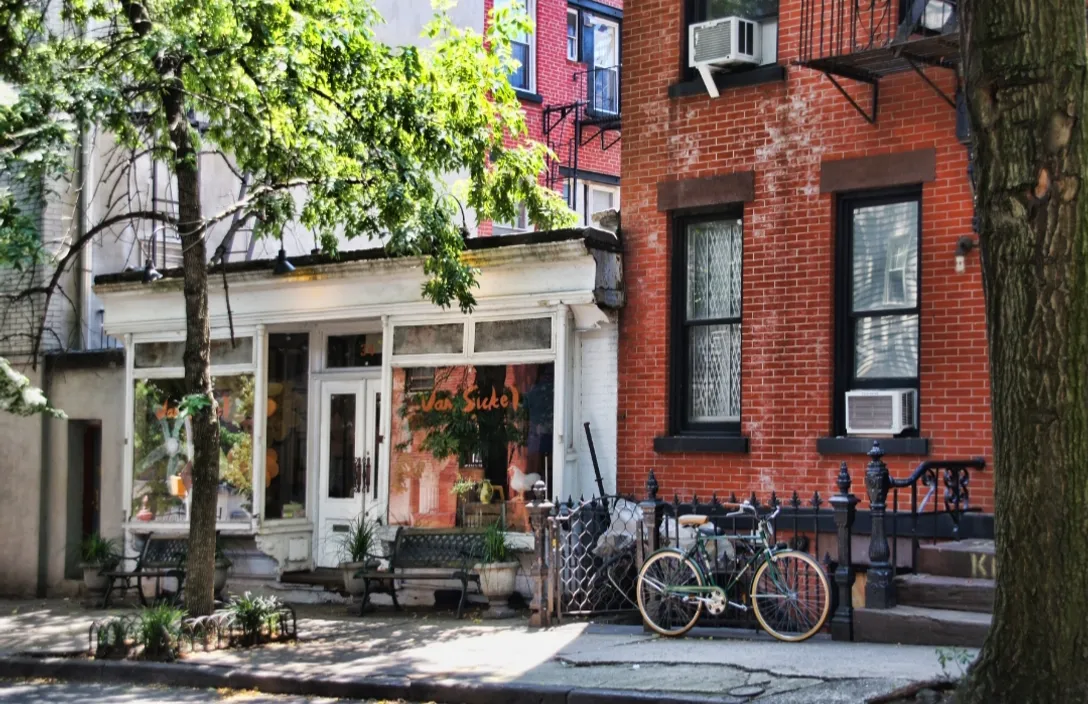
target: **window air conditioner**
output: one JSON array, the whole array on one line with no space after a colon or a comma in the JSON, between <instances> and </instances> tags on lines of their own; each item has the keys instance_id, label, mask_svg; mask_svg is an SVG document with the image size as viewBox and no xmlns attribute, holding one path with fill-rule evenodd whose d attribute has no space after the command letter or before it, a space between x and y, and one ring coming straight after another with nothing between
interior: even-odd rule
<instances>
[{"instance_id":1,"label":"window air conditioner","mask_svg":"<svg viewBox=\"0 0 1088 704\"><path fill-rule=\"evenodd\" d=\"M907 429L917 428L917 391L913 389L893 389L891 390L859 390L846 392L846 427L848 435L880 435L895 436Z\"/></svg>"},{"instance_id":2,"label":"window air conditioner","mask_svg":"<svg viewBox=\"0 0 1088 704\"><path fill-rule=\"evenodd\" d=\"M689 66L698 70L711 96L716 98L719 94L713 79L712 69L740 65L757 65L761 63L761 43L762 31L759 22L733 16L689 25Z\"/></svg>"}]
</instances>

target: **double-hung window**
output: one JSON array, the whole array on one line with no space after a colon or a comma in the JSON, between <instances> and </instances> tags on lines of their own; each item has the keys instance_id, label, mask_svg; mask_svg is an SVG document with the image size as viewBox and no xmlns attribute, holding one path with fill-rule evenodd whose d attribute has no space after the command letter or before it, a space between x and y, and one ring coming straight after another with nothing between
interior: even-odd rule
<instances>
[{"instance_id":1,"label":"double-hung window","mask_svg":"<svg viewBox=\"0 0 1088 704\"><path fill-rule=\"evenodd\" d=\"M739 433L741 408L742 223L741 218L715 217L677 220L674 268L673 390L672 424L674 433Z\"/></svg>"},{"instance_id":2,"label":"double-hung window","mask_svg":"<svg viewBox=\"0 0 1088 704\"><path fill-rule=\"evenodd\" d=\"M535 91L535 59L534 55L535 39L533 32L524 32L512 37L512 56L519 64L509 76L509 82L515 89L530 92ZM494 9L509 8L515 13L527 15L531 21L535 21L535 0L495 0Z\"/></svg>"},{"instance_id":3,"label":"double-hung window","mask_svg":"<svg viewBox=\"0 0 1088 704\"><path fill-rule=\"evenodd\" d=\"M837 305L837 396L836 432L845 433L845 395L847 391L863 389L919 388L919 294L919 240L921 217L920 192L901 192L843 198L840 202L840 224Z\"/></svg>"}]
</instances>

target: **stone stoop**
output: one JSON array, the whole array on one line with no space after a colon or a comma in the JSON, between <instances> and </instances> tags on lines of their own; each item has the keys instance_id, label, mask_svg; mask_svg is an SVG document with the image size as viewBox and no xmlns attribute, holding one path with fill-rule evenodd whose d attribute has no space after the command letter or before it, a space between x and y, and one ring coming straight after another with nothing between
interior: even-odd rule
<instances>
[{"instance_id":1,"label":"stone stoop","mask_svg":"<svg viewBox=\"0 0 1088 704\"><path fill-rule=\"evenodd\" d=\"M967 540L919 547L918 573L897 576L895 580L897 607L890 609L857 608L854 613L854 636L857 641L942 646L981 647L991 625L995 586L996 564L993 541L979 540Z\"/></svg>"}]
</instances>

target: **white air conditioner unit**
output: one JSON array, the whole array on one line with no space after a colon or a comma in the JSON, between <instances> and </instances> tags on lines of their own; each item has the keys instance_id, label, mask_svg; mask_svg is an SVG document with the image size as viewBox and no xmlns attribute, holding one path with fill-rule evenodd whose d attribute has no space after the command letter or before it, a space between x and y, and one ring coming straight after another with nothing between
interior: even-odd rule
<instances>
[{"instance_id":1,"label":"white air conditioner unit","mask_svg":"<svg viewBox=\"0 0 1088 704\"><path fill-rule=\"evenodd\" d=\"M759 65L761 61L762 30L758 22L734 16L689 25L689 66L698 70L711 96L716 98L719 94L713 79L713 69L739 65Z\"/></svg>"},{"instance_id":2,"label":"white air conditioner unit","mask_svg":"<svg viewBox=\"0 0 1088 704\"><path fill-rule=\"evenodd\" d=\"M913 389L892 389L890 390L859 390L846 392L846 432L851 435L880 435L895 436L907 429L917 428L917 391Z\"/></svg>"}]
</instances>

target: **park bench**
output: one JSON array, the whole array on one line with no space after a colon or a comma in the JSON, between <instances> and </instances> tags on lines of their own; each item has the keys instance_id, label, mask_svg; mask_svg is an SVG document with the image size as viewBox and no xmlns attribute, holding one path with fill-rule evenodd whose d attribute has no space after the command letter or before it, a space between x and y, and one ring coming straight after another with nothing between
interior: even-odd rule
<instances>
[{"instance_id":1,"label":"park bench","mask_svg":"<svg viewBox=\"0 0 1088 704\"><path fill-rule=\"evenodd\" d=\"M177 580L177 591L169 596L169 600L176 605L181 597L186 573L184 565L188 548L188 537L184 535L157 536L151 532L143 536L143 542L137 557L122 558L119 569L106 570L102 573L109 581L103 600L103 607L108 608L113 597L117 592L123 596L130 590L135 590L142 605L147 606L143 586L144 580L154 580L156 598L162 595L162 579L173 578ZM122 569L127 562L133 565L131 569Z\"/></svg>"},{"instance_id":2,"label":"park bench","mask_svg":"<svg viewBox=\"0 0 1088 704\"><path fill-rule=\"evenodd\" d=\"M425 580L458 580L461 584L461 594L456 617L461 618L467 595L468 583L473 582L479 586L479 576L472 571L483 555L484 535L483 530L469 529L428 529L403 527L398 529L390 558L388 571L365 567L354 574L355 578L365 580L359 614L363 614L371 593L389 593L396 609L401 610L397 597L396 581Z\"/></svg>"}]
</instances>

